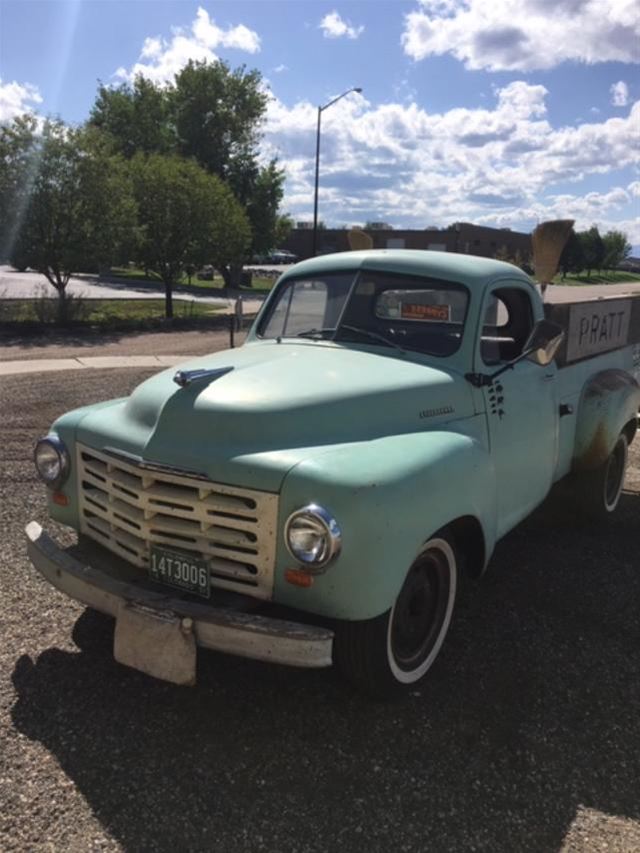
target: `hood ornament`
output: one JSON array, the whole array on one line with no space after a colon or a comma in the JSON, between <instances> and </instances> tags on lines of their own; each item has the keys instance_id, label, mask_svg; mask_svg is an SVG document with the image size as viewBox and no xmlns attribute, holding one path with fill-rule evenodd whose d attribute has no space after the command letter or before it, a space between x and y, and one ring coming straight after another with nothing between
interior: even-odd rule
<instances>
[{"instance_id":1,"label":"hood ornament","mask_svg":"<svg viewBox=\"0 0 640 853\"><path fill-rule=\"evenodd\" d=\"M232 371L235 368L232 366L210 369L197 369L185 371L179 370L173 375L173 381L181 387L185 387L197 381L204 380L214 381L219 378Z\"/></svg>"}]
</instances>

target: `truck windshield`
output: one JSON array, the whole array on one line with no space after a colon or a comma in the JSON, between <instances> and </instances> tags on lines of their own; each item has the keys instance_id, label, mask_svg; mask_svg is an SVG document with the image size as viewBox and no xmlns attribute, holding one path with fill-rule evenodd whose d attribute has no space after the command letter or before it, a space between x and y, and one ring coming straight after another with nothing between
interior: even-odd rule
<instances>
[{"instance_id":1,"label":"truck windshield","mask_svg":"<svg viewBox=\"0 0 640 853\"><path fill-rule=\"evenodd\" d=\"M443 280L385 272L360 270L356 273L336 273L291 279L282 285L268 314L262 322L258 335L264 338L289 338L302 337L400 348L442 357L453 354L461 343L470 295L463 285Z\"/></svg>"}]
</instances>

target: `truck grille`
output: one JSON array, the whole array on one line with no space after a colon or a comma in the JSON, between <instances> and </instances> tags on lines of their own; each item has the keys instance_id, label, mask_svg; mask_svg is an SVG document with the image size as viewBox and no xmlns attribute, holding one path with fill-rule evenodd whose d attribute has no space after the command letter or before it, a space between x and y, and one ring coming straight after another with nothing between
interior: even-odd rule
<instances>
[{"instance_id":1,"label":"truck grille","mask_svg":"<svg viewBox=\"0 0 640 853\"><path fill-rule=\"evenodd\" d=\"M148 569L150 545L193 553L209 562L212 586L236 591L265 599L272 598L275 555L278 495L233 487L166 469L139 465L120 456L77 445L77 457L81 532L137 566Z\"/></svg>"}]
</instances>

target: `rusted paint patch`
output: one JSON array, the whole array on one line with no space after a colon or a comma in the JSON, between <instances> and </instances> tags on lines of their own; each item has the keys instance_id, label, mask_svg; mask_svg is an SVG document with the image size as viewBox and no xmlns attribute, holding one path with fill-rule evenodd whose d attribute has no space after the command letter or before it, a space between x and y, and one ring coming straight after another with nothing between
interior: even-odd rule
<instances>
[{"instance_id":1,"label":"rusted paint patch","mask_svg":"<svg viewBox=\"0 0 640 853\"><path fill-rule=\"evenodd\" d=\"M585 397L590 398L625 388L639 388L638 384L634 378L627 372L619 369L610 369L596 374L589 382Z\"/></svg>"},{"instance_id":2,"label":"rusted paint patch","mask_svg":"<svg viewBox=\"0 0 640 853\"><path fill-rule=\"evenodd\" d=\"M585 387L578 413L572 470L592 470L600 466L605 462L612 450L619 433L630 420L634 418L640 405L640 387L634 377L624 370L616 369L609 369L600 372L590 378Z\"/></svg>"},{"instance_id":3,"label":"rusted paint patch","mask_svg":"<svg viewBox=\"0 0 640 853\"><path fill-rule=\"evenodd\" d=\"M574 459L573 466L575 470L592 470L598 467L604 463L610 454L613 443L612 439L607 431L605 423L601 422L598 426L594 435L587 449L579 456Z\"/></svg>"}]
</instances>

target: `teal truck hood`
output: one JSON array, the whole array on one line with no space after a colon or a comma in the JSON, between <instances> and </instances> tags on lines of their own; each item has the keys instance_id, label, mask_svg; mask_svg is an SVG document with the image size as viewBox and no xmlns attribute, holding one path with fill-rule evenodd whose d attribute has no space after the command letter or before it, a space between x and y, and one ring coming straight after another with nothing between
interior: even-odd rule
<instances>
[{"instance_id":1,"label":"teal truck hood","mask_svg":"<svg viewBox=\"0 0 640 853\"><path fill-rule=\"evenodd\" d=\"M201 473L216 481L276 491L290 467L329 446L434 428L441 423L473 415L471 388L456 372L414 362L398 351L384 352L313 342L290 343L270 341L248 344L241 348L203 357L179 367L183 370L234 367L230 372L213 380L203 379L181 388L173 380L175 369L166 370L139 385L127 400L85 415L78 426L77 439L96 448L108 447L155 462Z\"/></svg>"}]
</instances>

